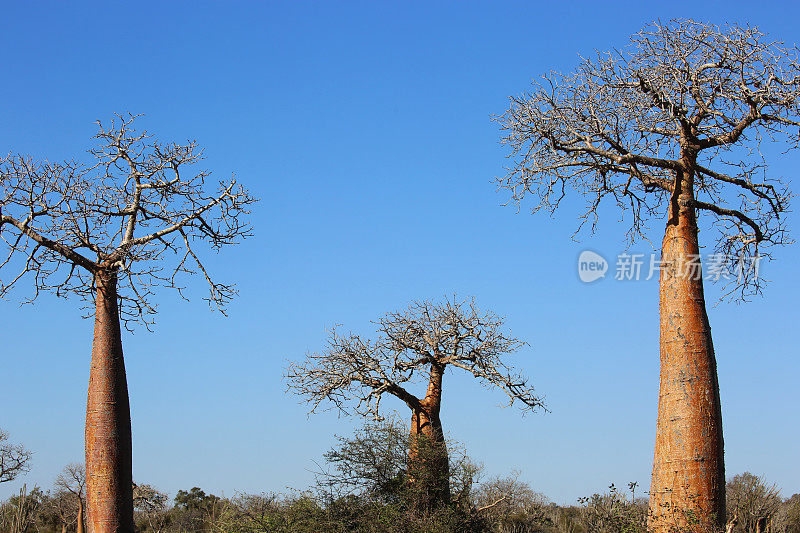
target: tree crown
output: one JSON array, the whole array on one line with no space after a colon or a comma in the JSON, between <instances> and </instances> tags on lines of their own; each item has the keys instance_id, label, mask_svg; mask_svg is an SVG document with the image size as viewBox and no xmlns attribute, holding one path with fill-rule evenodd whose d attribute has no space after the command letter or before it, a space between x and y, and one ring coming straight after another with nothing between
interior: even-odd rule
<instances>
[{"instance_id":1,"label":"tree crown","mask_svg":"<svg viewBox=\"0 0 800 533\"><path fill-rule=\"evenodd\" d=\"M291 364L286 375L290 390L306 398L314 412L323 401L328 401L343 412L347 412L346 403L354 403L356 413L378 417L381 397L385 394L394 395L414 410L421 409L421 399L408 391L409 386L427 379L431 370L442 372L450 366L469 372L487 386L498 387L508 395L511 403L519 401L525 410L543 407L542 401L525 379L504 363L503 358L515 352L525 344L502 331L504 319L492 313L480 310L473 299L464 300L446 299L440 302L426 301L412 303L407 309L387 314L374 322L378 335L373 339L365 339L353 333L341 334L334 328L330 333L327 347L321 353L310 353L302 363Z\"/></svg>"},{"instance_id":2,"label":"tree crown","mask_svg":"<svg viewBox=\"0 0 800 533\"><path fill-rule=\"evenodd\" d=\"M766 160L760 149L762 141L784 140L794 149L800 140L800 66L797 49L769 39L756 28L731 25L725 29L688 20L674 20L666 24L654 23L631 37L630 46L620 51L600 53L593 59L583 59L574 74L548 74L523 95L511 98L511 108L498 119L506 133L503 142L510 147L511 166L507 175L498 180L518 205L527 196L535 197L533 210L555 211L569 189L586 197L587 208L581 218L580 228L588 222L595 230L600 203L610 200L630 216L630 241L642 236L646 220L681 192L675 181L680 176L691 176L692 208L708 213L718 231L717 250L735 262L762 252L765 246L788 243L783 213L787 211L790 193L780 180L768 175ZM746 279L741 289L760 291L758 279Z\"/></svg>"},{"instance_id":3,"label":"tree crown","mask_svg":"<svg viewBox=\"0 0 800 533\"><path fill-rule=\"evenodd\" d=\"M250 227L245 219L255 198L233 179L211 186L208 171L193 169L202 156L202 151L194 140L184 144L158 142L145 131L137 132L133 125L136 115L117 115L107 126L100 121L88 162L68 161L54 163L12 154L0 162L0 237L8 250L5 260L0 263L0 269L17 269L15 275L0 281L0 296L5 296L20 279L28 275L33 277L35 292L28 302L34 300L41 291L53 291L59 296L76 295L91 301L93 294L95 273L111 270L118 277L121 318L150 324L148 317L154 313L153 292L158 285L174 288L183 296L183 275L201 274L211 290L207 300L212 307L224 311L224 306L235 293L233 286L213 281L202 262L198 247L202 243L217 251L250 235Z\"/></svg>"}]
</instances>

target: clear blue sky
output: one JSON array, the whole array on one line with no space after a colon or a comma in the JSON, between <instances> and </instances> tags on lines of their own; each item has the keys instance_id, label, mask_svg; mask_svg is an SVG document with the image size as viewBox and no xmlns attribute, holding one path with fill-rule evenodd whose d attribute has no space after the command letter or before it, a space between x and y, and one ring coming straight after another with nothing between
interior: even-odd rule
<instances>
[{"instance_id":1,"label":"clear blue sky","mask_svg":"<svg viewBox=\"0 0 800 533\"><path fill-rule=\"evenodd\" d=\"M203 2L129 3L3 2L0 149L57 159L80 156L94 130L93 121L117 111L147 114L140 124L165 140L195 138L206 148L205 166L221 177L234 173L262 199L253 217L257 237L213 260L216 277L237 282L241 291L227 318L208 311L199 285L190 304L165 291L155 332L139 331L124 338L133 416L135 479L171 492L196 485L216 494L307 487L315 461L334 443L333 434L348 435L358 421L326 413L310 417L281 381L286 363L322 346L325 328L338 323L365 332L370 320L411 300L451 294L475 295L481 304L507 316L512 332L532 344L516 361L546 397L551 413L525 416L501 407L502 396L454 373L447 376L443 413L445 429L494 475L520 469L523 479L555 501L564 502L634 480L649 486L658 388L657 290L656 281L579 283L575 269L576 256L587 246L611 256L624 248L624 229L610 210L596 235L573 243L578 204L568 203L557 220L514 211L490 181L503 172L504 153L492 115L504 112L508 96L525 90L531 80L549 69L570 70L580 55L620 46L648 20L681 16L707 21L751 23L791 43L800 42L799 9L794 2L672 2L656 8L641 2ZM749 470L781 485L786 496L800 491L798 392L798 252L796 246L778 252L763 271L772 282L764 298L745 305L721 304L709 310L719 362L728 476ZM37 453L26 478L0 486L0 497L7 497L24 482L49 487L62 466L83 458L83 426L92 323L80 318L77 304L46 295L32 306L18 307L16 300L0 302L0 426ZM800 155L782 156L772 170L791 177Z\"/></svg>"}]
</instances>

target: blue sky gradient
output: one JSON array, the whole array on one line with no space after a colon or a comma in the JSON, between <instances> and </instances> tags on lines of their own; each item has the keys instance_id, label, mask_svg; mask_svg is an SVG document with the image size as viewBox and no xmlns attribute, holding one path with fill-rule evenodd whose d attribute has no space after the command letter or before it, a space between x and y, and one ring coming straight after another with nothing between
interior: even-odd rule
<instances>
[{"instance_id":1,"label":"blue sky gradient","mask_svg":"<svg viewBox=\"0 0 800 533\"><path fill-rule=\"evenodd\" d=\"M555 501L564 503L631 480L649 486L658 388L657 281L580 283L576 274L577 254L588 247L610 257L625 249L625 226L609 208L596 234L572 241L581 204L570 197L556 218L515 211L491 180L504 173L504 151L493 115L504 113L508 96L525 91L532 79L550 70L571 71L581 54L625 46L628 36L655 18L686 17L716 23L750 23L791 44L800 42L797 4L785 1L755 10L750 2L670 2L656 8L640 2L463 2L151 2L127 3L3 2L4 28L0 35L4 74L0 89L0 150L56 159L82 157L98 120L119 112L144 113L139 125L165 140L197 139L207 152L203 165L222 178L233 173L261 199L253 215L255 238L210 260L217 278L237 282L240 292L227 318L207 310L201 283L193 286L191 303L163 291L154 334L142 329L123 337L134 421L134 479L172 493L195 485L215 494L303 489L313 482L312 470L338 434L347 436L360 421L328 412L310 417L281 381L285 364L323 346L325 329L336 324L369 333L369 321L414 299L473 294L480 304L508 317L510 331L531 344L515 360L545 397L551 413L527 415L501 407L503 396L453 372L445 376L444 429L493 475L519 470L523 479ZM763 298L741 305L715 302L719 288L709 287L709 312L719 364L728 476L749 470L779 484L785 496L800 492L798 359L798 247L790 245L762 268L770 283ZM48 487L65 463L83 460L83 427L93 323L80 318L78 303L44 295L33 305L17 307L30 286L23 285L10 300L0 301L1 427L36 453L30 474L0 487L2 499L24 484ZM799 162L797 153L775 158L771 171L790 179ZM661 221L653 221L651 239L659 243ZM649 254L653 248L645 241L631 248Z\"/></svg>"}]
</instances>

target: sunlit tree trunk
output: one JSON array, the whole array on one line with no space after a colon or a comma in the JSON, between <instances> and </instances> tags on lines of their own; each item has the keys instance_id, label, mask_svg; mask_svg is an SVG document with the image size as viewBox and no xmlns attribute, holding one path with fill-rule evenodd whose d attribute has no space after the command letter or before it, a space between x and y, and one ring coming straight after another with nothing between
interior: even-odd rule
<instances>
[{"instance_id":1,"label":"sunlit tree trunk","mask_svg":"<svg viewBox=\"0 0 800 533\"><path fill-rule=\"evenodd\" d=\"M100 270L95 274L96 300L95 324L87 407L85 440L86 450L86 473L88 516L89 533L133 532L132 463L131 421L127 386L122 347L116 285L116 271Z\"/></svg>"},{"instance_id":2,"label":"sunlit tree trunk","mask_svg":"<svg viewBox=\"0 0 800 533\"><path fill-rule=\"evenodd\" d=\"M76 533L84 533L84 503L82 497L78 497L78 511L76 523Z\"/></svg>"},{"instance_id":3,"label":"sunlit tree trunk","mask_svg":"<svg viewBox=\"0 0 800 533\"><path fill-rule=\"evenodd\" d=\"M440 416L442 389L443 367L434 364L431 368L429 385L424 399L420 403L422 408L413 410L411 425L411 448L409 452L409 482L412 498L417 506L430 508L450 502L449 461Z\"/></svg>"},{"instance_id":4,"label":"sunlit tree trunk","mask_svg":"<svg viewBox=\"0 0 800 533\"><path fill-rule=\"evenodd\" d=\"M663 533L694 524L700 527L709 526L720 532L724 527L725 513L725 494L722 423L716 363L708 318L706 313L702 278L699 262L698 230L693 204L693 178L690 171L679 172L675 185L680 189L673 195L663 243L660 279L660 359L661 363L657 429L650 499L650 524L652 531ZM684 167L691 168L693 158L684 158Z\"/></svg>"}]
</instances>

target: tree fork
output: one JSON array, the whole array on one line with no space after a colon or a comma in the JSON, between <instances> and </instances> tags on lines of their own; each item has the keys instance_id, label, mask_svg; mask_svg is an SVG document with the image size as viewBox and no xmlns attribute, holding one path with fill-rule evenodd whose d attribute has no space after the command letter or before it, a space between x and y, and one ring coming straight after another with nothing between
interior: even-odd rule
<instances>
[{"instance_id":1,"label":"tree fork","mask_svg":"<svg viewBox=\"0 0 800 533\"><path fill-rule=\"evenodd\" d=\"M660 385L657 428L650 498L650 526L653 532L664 533L696 522L723 530L725 521L725 490L722 422L717 369L710 328L705 306L702 275L699 259L698 231L693 203L693 176L689 166L678 173L662 247L662 263L659 281L660 303Z\"/></svg>"},{"instance_id":2,"label":"tree fork","mask_svg":"<svg viewBox=\"0 0 800 533\"><path fill-rule=\"evenodd\" d=\"M133 502L131 417L123 355L117 295L117 271L100 268L95 272L94 279L96 294L95 324L87 404L85 438L88 521L89 533L130 533L134 532Z\"/></svg>"}]
</instances>

